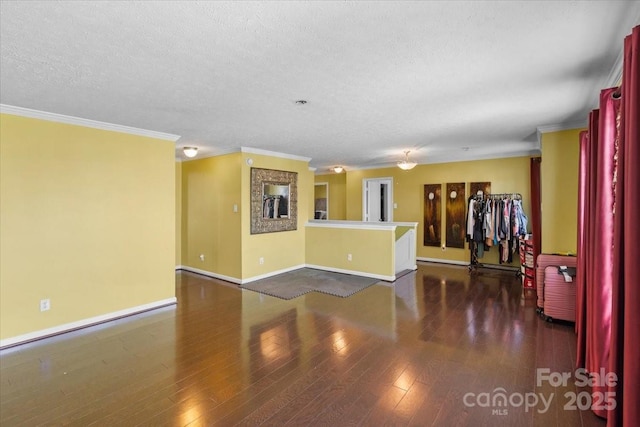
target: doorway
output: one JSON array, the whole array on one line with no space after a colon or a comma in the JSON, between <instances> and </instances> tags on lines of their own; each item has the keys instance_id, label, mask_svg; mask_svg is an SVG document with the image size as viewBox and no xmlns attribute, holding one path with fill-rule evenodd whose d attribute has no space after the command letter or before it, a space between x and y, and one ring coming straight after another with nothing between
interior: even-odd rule
<instances>
[{"instance_id":1,"label":"doorway","mask_svg":"<svg viewBox=\"0 0 640 427\"><path fill-rule=\"evenodd\" d=\"M315 184L314 207L314 219L325 220L329 220L329 186L328 182L319 182Z\"/></svg>"},{"instance_id":2,"label":"doorway","mask_svg":"<svg viewBox=\"0 0 640 427\"><path fill-rule=\"evenodd\" d=\"M386 178L364 179L363 182L363 221L374 222L393 222L393 177Z\"/></svg>"}]
</instances>

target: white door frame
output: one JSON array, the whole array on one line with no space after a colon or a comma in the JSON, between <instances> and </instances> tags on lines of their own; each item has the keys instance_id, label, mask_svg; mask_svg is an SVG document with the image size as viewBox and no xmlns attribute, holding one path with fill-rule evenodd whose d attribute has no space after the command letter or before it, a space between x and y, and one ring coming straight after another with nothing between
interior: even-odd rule
<instances>
[{"instance_id":1,"label":"white door frame","mask_svg":"<svg viewBox=\"0 0 640 427\"><path fill-rule=\"evenodd\" d=\"M376 222L380 219L373 219L369 218L368 210L369 206L368 199L368 190L369 183L386 183L388 190L385 200L387 205L386 214L387 219L386 222L393 222L393 212L394 208L393 201L393 177L381 177L377 178L363 178L363 188L362 193L363 197L362 206L362 221L372 221Z\"/></svg>"},{"instance_id":2,"label":"white door frame","mask_svg":"<svg viewBox=\"0 0 640 427\"><path fill-rule=\"evenodd\" d=\"M315 190L315 186L325 186L326 196L326 218L328 221L329 217L329 183L327 182L317 182L313 185ZM314 197L314 219L315 217L315 195Z\"/></svg>"}]
</instances>

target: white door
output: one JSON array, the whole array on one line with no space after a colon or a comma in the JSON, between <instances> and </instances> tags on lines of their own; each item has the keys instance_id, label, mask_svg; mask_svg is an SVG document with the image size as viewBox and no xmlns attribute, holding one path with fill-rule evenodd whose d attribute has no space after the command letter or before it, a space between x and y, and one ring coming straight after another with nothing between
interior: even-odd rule
<instances>
[{"instance_id":1,"label":"white door","mask_svg":"<svg viewBox=\"0 0 640 427\"><path fill-rule=\"evenodd\" d=\"M393 222L393 178L377 178L375 179L363 179L363 220L373 222Z\"/></svg>"}]
</instances>

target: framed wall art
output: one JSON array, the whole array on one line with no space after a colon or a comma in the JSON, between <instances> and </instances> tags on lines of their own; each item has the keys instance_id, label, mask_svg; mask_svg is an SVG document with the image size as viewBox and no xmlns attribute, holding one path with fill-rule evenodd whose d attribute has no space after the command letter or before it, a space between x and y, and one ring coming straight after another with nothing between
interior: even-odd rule
<instances>
[{"instance_id":1,"label":"framed wall art","mask_svg":"<svg viewBox=\"0 0 640 427\"><path fill-rule=\"evenodd\" d=\"M297 173L285 171L256 168L251 168L251 234L256 234L297 230Z\"/></svg>"},{"instance_id":2,"label":"framed wall art","mask_svg":"<svg viewBox=\"0 0 640 427\"><path fill-rule=\"evenodd\" d=\"M474 182L470 183L470 192L469 197L476 195L482 195L484 199L488 194L491 194L491 182Z\"/></svg>"},{"instance_id":3,"label":"framed wall art","mask_svg":"<svg viewBox=\"0 0 640 427\"><path fill-rule=\"evenodd\" d=\"M446 201L446 246L453 248L464 248L465 236L465 227L466 221L465 214L466 208L465 183L447 183L445 195Z\"/></svg>"},{"instance_id":4,"label":"framed wall art","mask_svg":"<svg viewBox=\"0 0 640 427\"><path fill-rule=\"evenodd\" d=\"M426 184L424 187L424 232L423 245L439 247L441 243L441 194L442 184Z\"/></svg>"}]
</instances>

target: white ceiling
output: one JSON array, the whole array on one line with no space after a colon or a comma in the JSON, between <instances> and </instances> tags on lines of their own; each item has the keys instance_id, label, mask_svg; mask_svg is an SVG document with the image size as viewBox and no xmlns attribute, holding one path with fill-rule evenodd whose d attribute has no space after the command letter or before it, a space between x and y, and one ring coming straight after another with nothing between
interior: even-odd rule
<instances>
[{"instance_id":1,"label":"white ceiling","mask_svg":"<svg viewBox=\"0 0 640 427\"><path fill-rule=\"evenodd\" d=\"M404 150L412 150L411 158L421 163L526 155L539 149L536 129L546 125L573 125L584 121L589 110L595 107L599 90L618 81L623 39L640 20L640 1L539 1L316 2L62 1L1 1L0 6L0 103L4 104L179 135L176 146L196 145L203 157L250 147L312 158L310 165L323 172L337 163L350 168L382 167L400 160ZM305 106L294 103L300 98L309 101Z\"/></svg>"}]
</instances>

